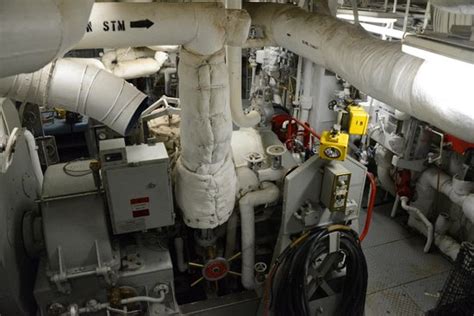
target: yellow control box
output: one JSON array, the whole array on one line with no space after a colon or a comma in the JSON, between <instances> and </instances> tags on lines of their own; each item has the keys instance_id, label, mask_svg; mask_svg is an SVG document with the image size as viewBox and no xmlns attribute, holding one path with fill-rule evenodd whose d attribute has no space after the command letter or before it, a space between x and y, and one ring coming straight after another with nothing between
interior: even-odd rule
<instances>
[{"instance_id":1,"label":"yellow control box","mask_svg":"<svg viewBox=\"0 0 474 316\"><path fill-rule=\"evenodd\" d=\"M349 113L349 120L348 133L352 135L362 135L366 134L369 120L369 114L360 106L356 106L350 105L347 109Z\"/></svg>"},{"instance_id":2,"label":"yellow control box","mask_svg":"<svg viewBox=\"0 0 474 316\"><path fill-rule=\"evenodd\" d=\"M324 159L331 160L338 160L342 161L346 158L349 141L349 134L340 132L338 133L333 133L330 131L324 131L321 136L320 143L319 152L319 156Z\"/></svg>"}]
</instances>

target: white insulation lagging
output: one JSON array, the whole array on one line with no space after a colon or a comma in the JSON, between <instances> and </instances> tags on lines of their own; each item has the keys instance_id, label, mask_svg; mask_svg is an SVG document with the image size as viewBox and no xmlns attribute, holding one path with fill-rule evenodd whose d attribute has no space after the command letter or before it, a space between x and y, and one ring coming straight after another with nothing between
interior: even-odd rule
<instances>
[{"instance_id":1,"label":"white insulation lagging","mask_svg":"<svg viewBox=\"0 0 474 316\"><path fill-rule=\"evenodd\" d=\"M121 78L116 77L105 70L79 62L75 62L71 59L59 59L36 72L8 77L0 79L0 96L7 97L20 102L30 102L35 104L61 108L91 117L103 123L121 135L127 134L136 122L146 106L146 95L141 92Z\"/></svg>"},{"instance_id":2,"label":"white insulation lagging","mask_svg":"<svg viewBox=\"0 0 474 316\"><path fill-rule=\"evenodd\" d=\"M474 14L474 0L431 0L432 5L441 9L447 11L454 13L463 14Z\"/></svg>"},{"instance_id":3,"label":"white insulation lagging","mask_svg":"<svg viewBox=\"0 0 474 316\"><path fill-rule=\"evenodd\" d=\"M375 38L361 28L325 15L307 12L294 6L263 3L248 3L243 6L251 14L252 25L264 31L265 39L248 41L247 45L280 45L336 73L367 94L417 118L433 125L468 142L474 142L474 107L471 100L466 99L462 91L472 91L472 77L474 73L474 66L431 62L403 53L399 43L383 41Z\"/></svg>"},{"instance_id":4,"label":"white insulation lagging","mask_svg":"<svg viewBox=\"0 0 474 316\"><path fill-rule=\"evenodd\" d=\"M249 290L255 287L254 273L255 257L255 207L275 202L279 199L279 190L276 185L270 182L263 182L260 190L247 193L239 200L239 206L241 218L241 236L242 258L242 275L241 280L243 287Z\"/></svg>"},{"instance_id":5,"label":"white insulation lagging","mask_svg":"<svg viewBox=\"0 0 474 316\"><path fill-rule=\"evenodd\" d=\"M43 67L54 59L60 57L79 41L85 33L88 20L94 0L73 1L69 0L18 0L12 1L2 0L0 7L0 78L17 74L33 72Z\"/></svg>"},{"instance_id":6,"label":"white insulation lagging","mask_svg":"<svg viewBox=\"0 0 474 316\"><path fill-rule=\"evenodd\" d=\"M176 167L176 200L183 213L184 222L190 227L204 229L213 228L226 222L232 213L234 207L237 184L236 175L232 159L231 147L232 125L229 103L229 97L228 74L225 59L224 49L210 56L206 56L194 54L182 47L180 55L179 84L181 109L181 136L182 152Z\"/></svg>"}]
</instances>

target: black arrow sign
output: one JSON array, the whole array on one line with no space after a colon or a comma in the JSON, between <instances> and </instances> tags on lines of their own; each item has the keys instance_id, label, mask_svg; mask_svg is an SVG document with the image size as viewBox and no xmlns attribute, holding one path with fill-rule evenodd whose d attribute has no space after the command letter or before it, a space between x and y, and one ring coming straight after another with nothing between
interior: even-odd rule
<instances>
[{"instance_id":1,"label":"black arrow sign","mask_svg":"<svg viewBox=\"0 0 474 316\"><path fill-rule=\"evenodd\" d=\"M144 20L132 21L130 23L130 27L133 28L147 28L147 29L151 27L154 23L148 19Z\"/></svg>"}]
</instances>

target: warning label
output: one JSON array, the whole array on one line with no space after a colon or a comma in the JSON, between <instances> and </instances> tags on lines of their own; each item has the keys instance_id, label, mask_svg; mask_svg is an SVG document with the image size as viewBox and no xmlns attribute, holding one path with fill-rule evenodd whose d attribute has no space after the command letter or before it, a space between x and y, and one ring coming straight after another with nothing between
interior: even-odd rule
<instances>
[{"instance_id":1,"label":"warning label","mask_svg":"<svg viewBox=\"0 0 474 316\"><path fill-rule=\"evenodd\" d=\"M148 216L150 215L149 208L149 197L143 197L139 198L135 198L130 200L131 209L133 217L139 217Z\"/></svg>"}]
</instances>

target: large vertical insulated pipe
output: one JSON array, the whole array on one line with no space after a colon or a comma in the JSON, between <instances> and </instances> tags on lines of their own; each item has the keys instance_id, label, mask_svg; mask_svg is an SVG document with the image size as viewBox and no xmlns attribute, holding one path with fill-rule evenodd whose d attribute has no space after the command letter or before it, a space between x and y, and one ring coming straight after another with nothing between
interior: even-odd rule
<instances>
[{"instance_id":1,"label":"large vertical insulated pipe","mask_svg":"<svg viewBox=\"0 0 474 316\"><path fill-rule=\"evenodd\" d=\"M60 57L79 41L86 31L88 20L94 0L73 1L69 0L17 0L13 1L0 0L0 78L21 73L30 73L43 67L54 59Z\"/></svg>"},{"instance_id":2,"label":"large vertical insulated pipe","mask_svg":"<svg viewBox=\"0 0 474 316\"><path fill-rule=\"evenodd\" d=\"M361 28L325 15L307 12L295 6L263 3L248 3L243 6L251 14L253 26L263 30L264 38L259 41L249 41L248 45L261 44L282 46L336 73L367 94L419 119L432 124L468 142L474 142L474 107L471 100L467 100L460 91L470 91L472 87L472 77L474 73L474 66L451 63L441 64L420 59L402 52L400 43L382 41L373 37Z\"/></svg>"},{"instance_id":3,"label":"large vertical insulated pipe","mask_svg":"<svg viewBox=\"0 0 474 316\"><path fill-rule=\"evenodd\" d=\"M230 143L232 132L232 122L228 99L229 94L228 77L224 49L210 56L194 54L183 48L180 53L180 63L178 72L180 79L179 83L181 111L181 137L182 153L177 163L176 192L176 199L183 213L184 222L189 226L202 229L213 228L226 222L234 208L237 181L232 159Z\"/></svg>"},{"instance_id":4,"label":"large vertical insulated pipe","mask_svg":"<svg viewBox=\"0 0 474 316\"><path fill-rule=\"evenodd\" d=\"M181 117L181 154L176 166L176 200L182 211L184 222L191 227L201 229L213 228L226 222L233 212L237 187L237 181L231 151L232 119L229 104L229 80L225 57L224 44L240 46L247 37L250 25L249 15L243 10L220 10L220 23L212 23L211 15L198 11L197 20L204 21L200 31L210 30L197 39L183 46L180 53L179 78L180 102L182 106Z\"/></svg>"}]
</instances>

